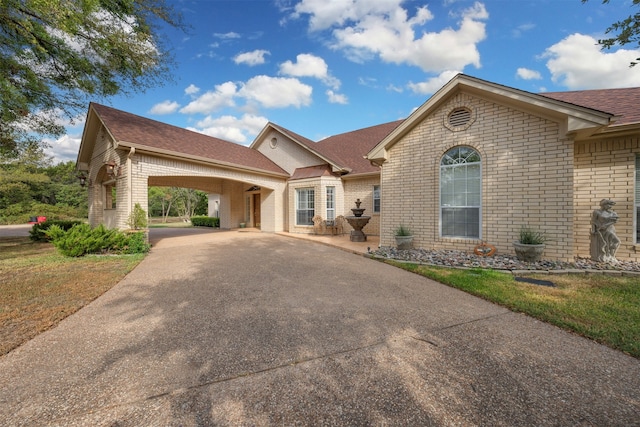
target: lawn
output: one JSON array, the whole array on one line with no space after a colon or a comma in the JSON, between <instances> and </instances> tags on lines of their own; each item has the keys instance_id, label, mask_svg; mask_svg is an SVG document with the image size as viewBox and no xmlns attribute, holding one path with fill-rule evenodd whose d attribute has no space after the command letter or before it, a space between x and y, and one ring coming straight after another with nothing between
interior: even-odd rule
<instances>
[{"instance_id":1,"label":"lawn","mask_svg":"<svg viewBox=\"0 0 640 427\"><path fill-rule=\"evenodd\" d=\"M0 355L5 354L38 334L54 326L63 319L92 301L115 285L143 259L145 255L90 256L71 258L60 255L51 244L31 242L27 237L0 238Z\"/></svg>"},{"instance_id":2,"label":"lawn","mask_svg":"<svg viewBox=\"0 0 640 427\"><path fill-rule=\"evenodd\" d=\"M521 312L546 322L553 324L634 356L640 359L640 276L615 276L600 274L527 275L527 278L553 282L555 287L519 282L509 273L479 269L464 270L443 268L392 261L384 261L390 264L435 280L506 307L517 312Z\"/></svg>"}]
</instances>

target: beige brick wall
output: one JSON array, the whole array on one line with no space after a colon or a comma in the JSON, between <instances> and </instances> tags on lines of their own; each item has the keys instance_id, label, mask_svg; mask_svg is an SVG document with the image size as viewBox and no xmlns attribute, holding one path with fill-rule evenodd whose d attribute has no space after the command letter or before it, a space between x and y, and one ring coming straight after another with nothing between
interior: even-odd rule
<instances>
[{"instance_id":1,"label":"beige brick wall","mask_svg":"<svg viewBox=\"0 0 640 427\"><path fill-rule=\"evenodd\" d=\"M327 219L326 206L326 187L333 186L335 190L336 216L341 215L344 210L344 193L342 181L336 177L318 177L314 178L290 181L288 187L288 201L287 205L288 209L288 231L294 233L304 233L309 234L314 232L313 226L296 225L296 210L297 206L296 197L296 190L303 188L314 188L314 205L315 215L320 215L323 219Z\"/></svg>"},{"instance_id":2,"label":"beige brick wall","mask_svg":"<svg viewBox=\"0 0 640 427\"><path fill-rule=\"evenodd\" d=\"M593 210L598 209L600 200L604 198L613 199L616 203L614 210L620 217L615 227L617 234L621 241L616 257L620 260L631 260L640 261L640 247L634 243L634 202L635 158L640 152L640 138L636 136L577 143L575 149L575 181L574 186L575 202L574 249L577 255L583 257L589 257L590 239L590 221Z\"/></svg>"},{"instance_id":3,"label":"beige brick wall","mask_svg":"<svg viewBox=\"0 0 640 427\"><path fill-rule=\"evenodd\" d=\"M537 227L550 237L544 257L555 259L573 259L573 143L560 134L560 126L555 122L477 97L461 93L454 96L442 105L390 149L389 158L382 168L382 203L381 246L394 246L393 229L402 224L409 226L415 234L414 247L454 249L470 251L482 240L496 246L499 253L513 254L512 242L516 239L521 225ZM477 150L482 158L482 206L481 239L456 239L440 237L439 214L439 166L442 155L451 148L460 145L469 146ZM474 112L475 121L468 129L456 132L447 129L443 124L449 110L462 106L470 108Z\"/></svg>"},{"instance_id":4,"label":"beige brick wall","mask_svg":"<svg viewBox=\"0 0 640 427\"><path fill-rule=\"evenodd\" d=\"M356 207L355 202L359 197L361 203L360 207L365 209L363 215L372 217L362 231L368 235L380 235L380 213L373 213L373 187L380 184L380 176L369 176L357 179L344 179L345 206L343 216L353 216L351 209ZM349 233L352 228L347 224L346 229ZM386 196L381 192L381 200Z\"/></svg>"}]
</instances>

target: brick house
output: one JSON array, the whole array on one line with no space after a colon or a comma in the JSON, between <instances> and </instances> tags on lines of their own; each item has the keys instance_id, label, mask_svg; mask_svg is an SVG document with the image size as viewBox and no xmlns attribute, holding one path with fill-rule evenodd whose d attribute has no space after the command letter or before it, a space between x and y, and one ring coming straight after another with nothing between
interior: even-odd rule
<instances>
[{"instance_id":1,"label":"brick house","mask_svg":"<svg viewBox=\"0 0 640 427\"><path fill-rule=\"evenodd\" d=\"M548 259L571 260L576 256L589 257L590 221L592 211L598 208L600 199L610 198L617 202L615 209L620 218L615 228L622 242L616 257L622 260L640 260L640 96L640 88L534 94L459 74L436 93L370 151L366 158L381 166L381 246L393 245L392 230L400 224L409 226L415 234L414 246L426 248L472 250L481 240L493 245L502 253L513 253L512 245L522 226L534 227L546 233L548 240L544 255Z\"/></svg>"},{"instance_id":2,"label":"brick house","mask_svg":"<svg viewBox=\"0 0 640 427\"><path fill-rule=\"evenodd\" d=\"M380 236L381 245L394 246L393 231L400 224L412 228L415 247L472 250L481 240L493 245L502 253L514 253L511 245L523 224L538 228L549 236L545 258L566 260L589 255L590 215L603 197L616 200L615 210L621 218L615 227L622 242L617 254L619 259L639 260L640 230L640 88L534 94L464 75L457 75L406 119L345 133L315 142L271 122L266 125L249 148L93 103L89 107L77 163L78 169L86 172L89 184L89 220L92 225L103 223L123 229L135 202L147 207L147 186L182 186L209 192L210 213L215 205L223 228L233 228L242 223L270 232L314 233L312 218L315 214L329 220L339 215L348 215L357 198L371 219L364 232ZM115 187L117 203L111 199Z\"/></svg>"}]
</instances>

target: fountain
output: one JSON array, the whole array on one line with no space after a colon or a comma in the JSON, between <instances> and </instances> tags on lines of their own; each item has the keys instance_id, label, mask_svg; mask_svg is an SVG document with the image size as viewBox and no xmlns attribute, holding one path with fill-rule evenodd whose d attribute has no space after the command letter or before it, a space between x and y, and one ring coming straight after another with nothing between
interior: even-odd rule
<instances>
[{"instance_id":1,"label":"fountain","mask_svg":"<svg viewBox=\"0 0 640 427\"><path fill-rule=\"evenodd\" d=\"M365 242L367 238L366 234L362 230L369 221L371 217L369 216L363 216L364 208L360 208L361 201L358 198L355 203L357 208L352 208L353 216L344 217L353 229L350 235L350 241L357 242Z\"/></svg>"}]
</instances>

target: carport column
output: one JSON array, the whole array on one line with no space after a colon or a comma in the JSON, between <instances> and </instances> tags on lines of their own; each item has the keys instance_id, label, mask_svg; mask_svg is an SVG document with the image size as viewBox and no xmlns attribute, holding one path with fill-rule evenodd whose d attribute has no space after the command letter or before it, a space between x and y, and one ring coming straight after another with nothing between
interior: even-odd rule
<instances>
[{"instance_id":1,"label":"carport column","mask_svg":"<svg viewBox=\"0 0 640 427\"><path fill-rule=\"evenodd\" d=\"M219 207L220 229L228 229L232 228L231 223L231 197L230 192L229 185L225 180L222 185L222 192L219 196Z\"/></svg>"},{"instance_id":2,"label":"carport column","mask_svg":"<svg viewBox=\"0 0 640 427\"><path fill-rule=\"evenodd\" d=\"M211 217L219 217L220 215L220 194L214 193L209 193L208 196L208 216Z\"/></svg>"}]
</instances>

